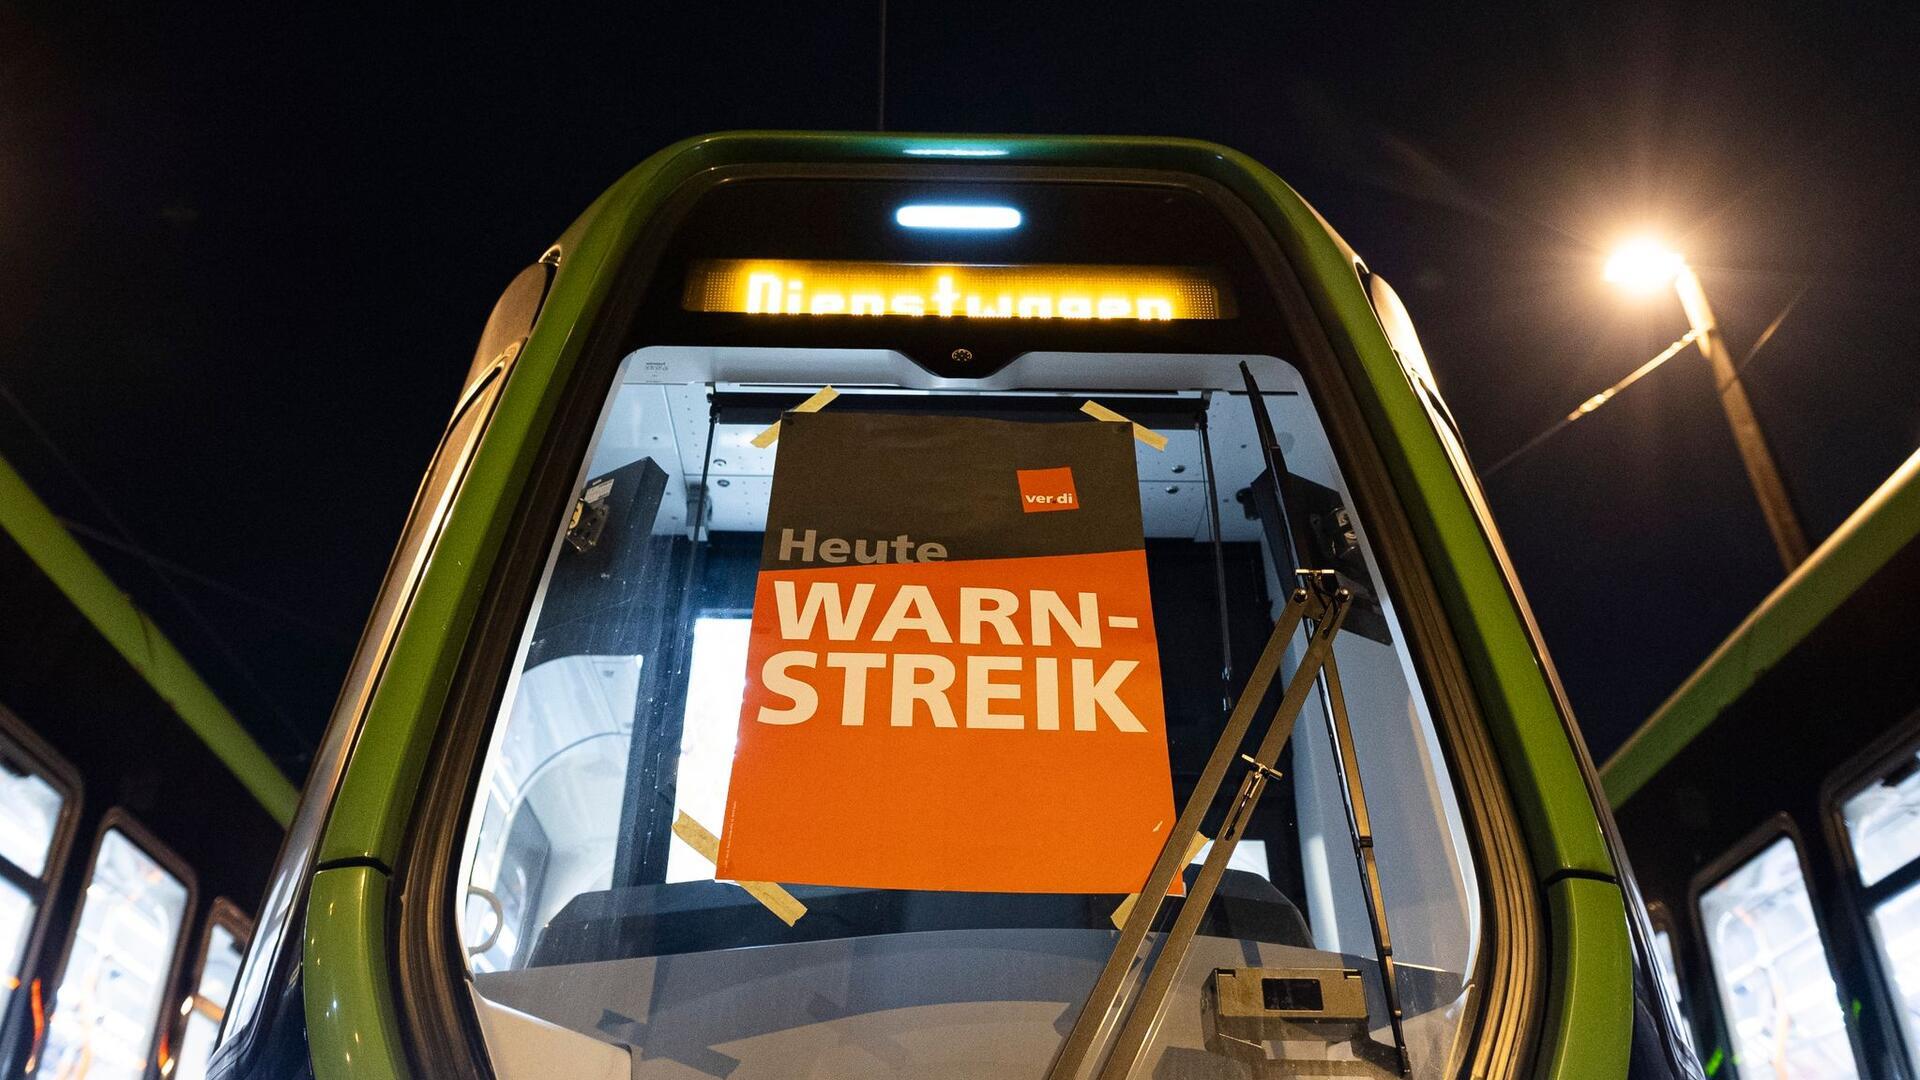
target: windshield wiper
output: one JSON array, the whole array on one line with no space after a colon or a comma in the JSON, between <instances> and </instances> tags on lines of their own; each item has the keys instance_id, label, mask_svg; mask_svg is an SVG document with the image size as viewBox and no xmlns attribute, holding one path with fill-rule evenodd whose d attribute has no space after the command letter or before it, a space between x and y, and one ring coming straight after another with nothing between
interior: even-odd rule
<instances>
[{"instance_id":1,"label":"windshield wiper","mask_svg":"<svg viewBox=\"0 0 1920 1080\"><path fill-rule=\"evenodd\" d=\"M1363 887L1393 1041L1389 1067L1403 1077L1411 1074L1389 933L1374 855L1370 820L1331 646L1355 600L1332 569L1297 569L1302 584L1293 590L1134 906L1049 1074L1049 1080L1075 1080L1103 1030L1122 1022L1101 1075L1104 1080L1126 1080L1139 1065L1159 1024L1181 965L1233 853L1269 781L1279 776L1276 766L1310 690L1318 683L1338 763L1350 834ZM1130 1009L1116 1016L1133 962L1171 887L1187 849L1280 666L1290 640L1307 619L1312 623L1309 641L1253 756L1241 755L1248 767L1209 853ZM1241 365L1277 504L1294 512L1285 513L1292 546L1302 554L1312 550L1296 532L1306 523L1290 504L1284 459L1250 370ZM1375 1044L1357 1039L1355 1049L1364 1053Z\"/></svg>"},{"instance_id":2,"label":"windshield wiper","mask_svg":"<svg viewBox=\"0 0 1920 1080\"><path fill-rule=\"evenodd\" d=\"M1164 844L1115 945L1049 1075L1052 1080L1075 1077L1122 994L1124 977L1183 864L1182 857L1218 790L1234 755L1281 666L1288 645L1311 607L1322 610L1308 588L1294 589L1215 745L1207 763ZM1282 743L1312 684L1311 675L1302 676L1328 651L1332 633L1318 633L1288 686L1269 726L1269 740L1278 730ZM1207 904L1205 867L1181 912L1183 920L1190 911L1196 920ZM1233 847L1224 830L1212 848L1215 853ZM1323 627L1337 624L1337 620L1323 620Z\"/></svg>"},{"instance_id":3,"label":"windshield wiper","mask_svg":"<svg viewBox=\"0 0 1920 1080\"><path fill-rule=\"evenodd\" d=\"M1319 679L1324 716L1339 768L1339 777L1350 837L1366 905L1399 1076L1411 1076L1412 1065L1405 1038L1394 956L1376 860L1370 816L1335 657L1329 649ZM1284 507L1297 566L1311 566L1321 546L1313 543L1311 518L1303 511L1295 479L1287 467L1259 387L1246 361L1239 363L1255 428L1280 505ZM1302 573L1303 580L1325 593L1348 594L1351 610L1358 607L1360 599L1342 578L1338 555L1310 574Z\"/></svg>"}]
</instances>

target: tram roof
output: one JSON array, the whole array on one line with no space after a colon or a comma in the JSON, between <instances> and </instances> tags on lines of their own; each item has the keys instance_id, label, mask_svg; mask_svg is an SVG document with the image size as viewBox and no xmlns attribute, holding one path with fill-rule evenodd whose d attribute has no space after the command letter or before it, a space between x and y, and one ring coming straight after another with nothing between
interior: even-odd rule
<instances>
[{"instance_id":1,"label":"tram roof","mask_svg":"<svg viewBox=\"0 0 1920 1080\"><path fill-rule=\"evenodd\" d=\"M109 644L118 652L283 827L290 821L298 798L296 790L154 622L114 583L4 457L0 457L0 526Z\"/></svg>"},{"instance_id":2,"label":"tram roof","mask_svg":"<svg viewBox=\"0 0 1920 1080\"><path fill-rule=\"evenodd\" d=\"M1619 808L1777 664L1788 656L1920 533L1920 452L1916 452L1847 518L1787 579L1774 589L1600 769L1609 803Z\"/></svg>"}]
</instances>

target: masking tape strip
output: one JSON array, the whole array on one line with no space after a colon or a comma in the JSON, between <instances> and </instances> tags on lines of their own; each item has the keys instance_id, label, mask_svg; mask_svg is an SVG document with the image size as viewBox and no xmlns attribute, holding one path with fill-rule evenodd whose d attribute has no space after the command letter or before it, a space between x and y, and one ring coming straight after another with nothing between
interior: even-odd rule
<instances>
[{"instance_id":1,"label":"masking tape strip","mask_svg":"<svg viewBox=\"0 0 1920 1080\"><path fill-rule=\"evenodd\" d=\"M792 926L807 913L807 907L786 890L774 883L741 881L734 883L746 891L786 924ZM679 811L673 824L673 832L703 857L717 866L719 841L716 836L684 812Z\"/></svg>"},{"instance_id":2,"label":"masking tape strip","mask_svg":"<svg viewBox=\"0 0 1920 1080\"><path fill-rule=\"evenodd\" d=\"M1128 895L1112 914L1111 921L1116 928L1123 928L1140 896L1137 892ZM1192 863L1204 846L1209 842L1207 837L1197 831L1190 839L1186 852L1181 863L1182 868Z\"/></svg>"},{"instance_id":3,"label":"masking tape strip","mask_svg":"<svg viewBox=\"0 0 1920 1080\"><path fill-rule=\"evenodd\" d=\"M816 412L838 397L840 393L829 385L823 388L789 411L796 413L805 413ZM751 441L751 445L763 449L771 446L779 437L780 421L776 420L773 424L755 436Z\"/></svg>"},{"instance_id":4,"label":"masking tape strip","mask_svg":"<svg viewBox=\"0 0 1920 1080\"><path fill-rule=\"evenodd\" d=\"M1138 423L1133 423L1125 417L1089 399L1079 410L1096 419L1109 422L1131 423L1134 435L1137 440L1158 451L1164 451L1168 444L1167 438Z\"/></svg>"}]
</instances>

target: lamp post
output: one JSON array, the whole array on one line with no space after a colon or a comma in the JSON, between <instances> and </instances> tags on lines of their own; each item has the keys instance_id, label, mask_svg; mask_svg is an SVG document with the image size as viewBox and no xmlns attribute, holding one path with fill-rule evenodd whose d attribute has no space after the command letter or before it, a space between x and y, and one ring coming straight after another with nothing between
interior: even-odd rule
<instances>
[{"instance_id":1,"label":"lamp post","mask_svg":"<svg viewBox=\"0 0 1920 1080\"><path fill-rule=\"evenodd\" d=\"M1629 242L1616 251L1606 264L1605 279L1633 292L1652 294L1671 284L1677 294L1690 325L1692 337L1711 367L1718 394L1754 491L1786 571L1790 573L1806 559L1810 546L1790 499L1695 270L1677 253L1648 240Z\"/></svg>"}]
</instances>

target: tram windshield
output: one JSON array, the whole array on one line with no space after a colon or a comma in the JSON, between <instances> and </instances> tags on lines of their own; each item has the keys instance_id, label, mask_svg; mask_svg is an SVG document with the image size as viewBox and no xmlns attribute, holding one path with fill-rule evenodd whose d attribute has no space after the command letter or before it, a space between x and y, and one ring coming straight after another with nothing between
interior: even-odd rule
<instances>
[{"instance_id":1,"label":"tram windshield","mask_svg":"<svg viewBox=\"0 0 1920 1080\"><path fill-rule=\"evenodd\" d=\"M670 270L605 396L530 610L482 768L460 869L460 928L479 1015L501 1077L1043 1076L1065 1041L1177 811L1188 800L1293 591L1303 543L1357 597L1331 647L1366 796L1414 1075L1451 1075L1464 1054L1481 948L1480 886L1448 767L1380 560L1307 383L1273 336L1267 349L1216 347L1259 337L1262 309L1245 259L1182 257L1205 230L1190 222L1130 231L1162 245L1135 258L1080 222L1055 272L1022 276L968 238L908 250L914 264L880 268L848 205L805 192L728 209L730 243L707 244L696 219L662 258ZM1238 1077L1259 1060L1316 1061L1342 1075L1395 1075L1377 1047L1394 1043L1327 701L1313 689L1204 913L1142 1064L1155 1077ZM965 509L974 478L1004 467L1011 446L1101 444L1006 481L1006 522ZM982 550L1006 565L1112 554L1123 562L1095 595L1064 570L983 577ZM1170 925L1232 803L1237 763L1201 823L1188 868L1160 909L1155 934ZM659 327L734 328L777 305L783 341L730 330L706 344ZM979 326L965 335L928 352L929 327L943 314ZM1016 533L1044 517L1068 548L1024 548ZM1216 320L1208 348L1177 351L1183 320ZM1024 229L1045 241L1052 202L1028 191ZM805 218L835 232L783 244L774 225ZM1116 296L1076 288L1098 276L1134 290L1123 318ZM1286 643L1278 684L1308 655L1304 628ZM960 536L896 525L895 502ZM818 651L768 642L819 622ZM1117 323L1170 325L1146 347ZM937 257L978 269L944 280L925 265ZM870 639L920 642L869 655L854 647ZM943 583L966 580L975 595L951 606ZM1005 656L974 657L968 643L997 642ZM845 573L845 591L808 584ZM1266 732L1265 708L1241 750Z\"/></svg>"}]
</instances>

